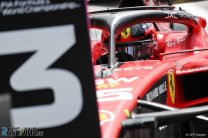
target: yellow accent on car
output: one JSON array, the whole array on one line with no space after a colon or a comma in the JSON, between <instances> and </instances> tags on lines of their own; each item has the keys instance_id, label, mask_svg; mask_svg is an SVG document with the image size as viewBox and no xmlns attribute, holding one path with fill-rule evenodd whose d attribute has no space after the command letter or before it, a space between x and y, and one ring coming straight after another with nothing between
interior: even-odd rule
<instances>
[{"instance_id":1,"label":"yellow accent on car","mask_svg":"<svg viewBox=\"0 0 208 138\"><path fill-rule=\"evenodd\" d=\"M175 79L173 70L170 70L168 73L168 86L170 94L171 100L174 105L175 101Z\"/></svg>"},{"instance_id":2,"label":"yellow accent on car","mask_svg":"<svg viewBox=\"0 0 208 138\"><path fill-rule=\"evenodd\" d=\"M127 38L130 36L130 27L127 28L126 28L121 32L121 36L126 39Z\"/></svg>"}]
</instances>

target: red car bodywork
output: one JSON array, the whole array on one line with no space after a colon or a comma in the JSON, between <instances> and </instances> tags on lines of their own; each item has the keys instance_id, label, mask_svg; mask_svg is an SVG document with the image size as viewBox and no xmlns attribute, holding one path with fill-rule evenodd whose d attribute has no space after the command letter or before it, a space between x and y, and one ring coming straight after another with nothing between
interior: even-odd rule
<instances>
[{"instance_id":1,"label":"red car bodywork","mask_svg":"<svg viewBox=\"0 0 208 138\"><path fill-rule=\"evenodd\" d=\"M137 99L143 99L149 101L155 101L172 107L183 108L208 103L208 94L193 98L188 97L188 85L192 84L198 80L194 80L193 83L187 81L197 77L198 75L201 76L205 73L208 73L208 36L204 29L206 22L202 17L196 17L197 23L195 24L189 20L182 22L192 28L184 31L172 31L166 23L158 23L159 30L153 29L152 33L157 43L153 50L153 56L148 60L141 60L125 62L114 68L109 76L102 78L96 78L97 98L99 109L100 122L103 138L116 138L120 135L122 127L122 121L129 117L131 113L137 106ZM103 45L102 41L97 41L92 43L92 58L94 64L97 59L104 54L108 53L108 49ZM95 75L104 69L103 65L94 65L94 68ZM157 99L165 93L164 99ZM170 22L175 19L170 16ZM203 76L201 82L207 79L203 78ZM204 87L204 81L201 87ZM195 87L201 86L199 84ZM189 76L194 76L189 78Z\"/></svg>"}]
</instances>

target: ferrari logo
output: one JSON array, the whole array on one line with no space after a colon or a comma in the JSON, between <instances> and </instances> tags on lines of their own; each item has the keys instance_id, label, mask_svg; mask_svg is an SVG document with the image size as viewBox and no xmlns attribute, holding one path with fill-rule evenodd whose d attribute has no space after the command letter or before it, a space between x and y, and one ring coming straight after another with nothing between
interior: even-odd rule
<instances>
[{"instance_id":1,"label":"ferrari logo","mask_svg":"<svg viewBox=\"0 0 208 138\"><path fill-rule=\"evenodd\" d=\"M173 70L171 70L170 72L169 70L168 77L168 86L169 90L172 103L174 104L175 100L175 79Z\"/></svg>"},{"instance_id":2,"label":"ferrari logo","mask_svg":"<svg viewBox=\"0 0 208 138\"><path fill-rule=\"evenodd\" d=\"M126 28L121 32L121 36L126 39L127 38L129 37L130 33L130 27L129 27L127 28Z\"/></svg>"}]
</instances>

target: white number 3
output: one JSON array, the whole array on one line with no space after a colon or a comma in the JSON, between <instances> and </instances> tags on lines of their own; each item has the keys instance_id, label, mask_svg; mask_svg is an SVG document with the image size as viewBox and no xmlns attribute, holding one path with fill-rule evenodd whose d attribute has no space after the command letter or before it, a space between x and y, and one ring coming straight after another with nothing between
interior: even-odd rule
<instances>
[{"instance_id":1,"label":"white number 3","mask_svg":"<svg viewBox=\"0 0 208 138\"><path fill-rule=\"evenodd\" d=\"M81 111L83 104L81 83L76 75L68 70L57 68L48 69L50 65L51 65L56 61L71 48L76 42L74 26L72 25L62 25L64 26L49 27L34 29L27 29L19 31L13 31L0 33L0 43L1 41L0 55L6 55L22 53L35 52L28 60L11 75L10 82L11 87L18 92L23 92L31 90L46 89L44 88L52 89L54 93L54 98L55 100L53 104L39 106L35 106L15 108L11 109L12 125L18 127L30 127L47 128L59 126L70 122L76 118Z\"/></svg>"}]
</instances>

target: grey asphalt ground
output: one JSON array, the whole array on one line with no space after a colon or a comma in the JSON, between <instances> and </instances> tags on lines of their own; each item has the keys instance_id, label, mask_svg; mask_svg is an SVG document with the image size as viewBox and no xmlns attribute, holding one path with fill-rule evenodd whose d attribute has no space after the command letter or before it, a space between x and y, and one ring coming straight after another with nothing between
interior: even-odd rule
<instances>
[{"instance_id":1,"label":"grey asphalt ground","mask_svg":"<svg viewBox=\"0 0 208 138\"><path fill-rule=\"evenodd\" d=\"M208 1L208 0L201 1L199 0L191 0L188 2L184 3L180 3L180 2L184 2L186 0L175 0L176 3L178 3L173 5L177 7L175 8L177 8L181 7L182 9L195 15L204 17L207 21L208 24ZM103 2L93 3L89 3L87 7L88 8L88 12L102 10L104 10L108 8L117 8L119 3L119 0L114 0L110 2ZM206 30L208 33L208 25L206 26Z\"/></svg>"},{"instance_id":2,"label":"grey asphalt ground","mask_svg":"<svg viewBox=\"0 0 208 138\"><path fill-rule=\"evenodd\" d=\"M202 8L208 10L208 0L172 0L174 1L174 5L176 6L178 5L186 7L184 8L190 7L187 9L191 9L191 11L197 11L200 6L199 10L200 12L200 8ZM88 10L89 12L93 11L104 10L108 8L117 8L119 4L119 0L102 0L102 2L93 2L88 4ZM196 7L197 9L195 9Z\"/></svg>"},{"instance_id":3,"label":"grey asphalt ground","mask_svg":"<svg viewBox=\"0 0 208 138\"><path fill-rule=\"evenodd\" d=\"M204 0L206 1L198 1L190 3L177 4L176 7L180 7L188 12L192 13L194 15L200 16L205 18L207 20L207 24L208 22L208 0ZM206 30L208 33L208 25L206 26Z\"/></svg>"}]
</instances>

